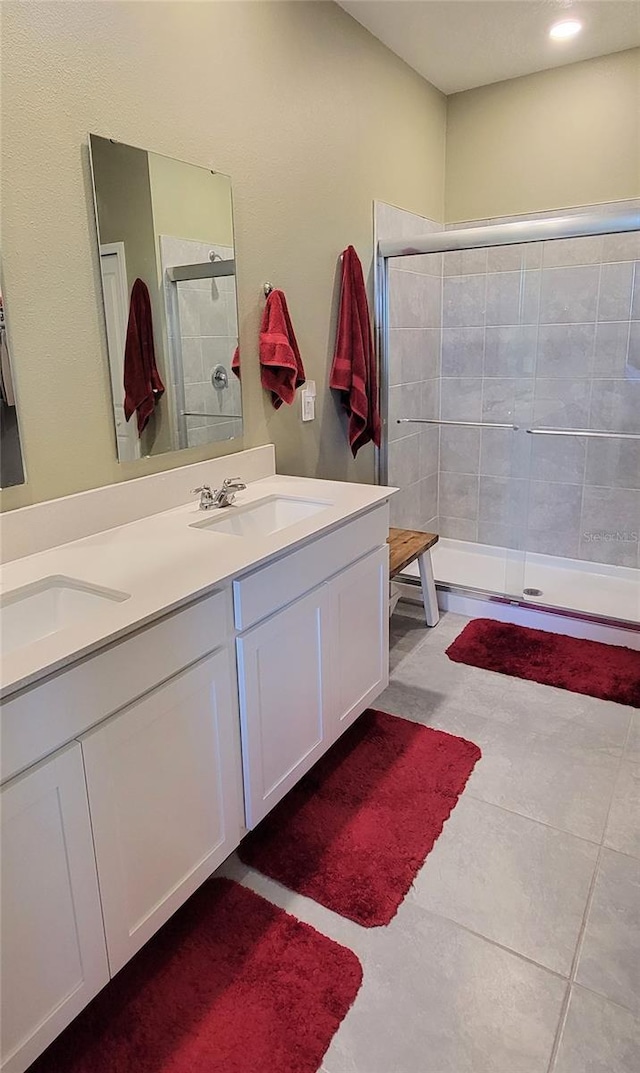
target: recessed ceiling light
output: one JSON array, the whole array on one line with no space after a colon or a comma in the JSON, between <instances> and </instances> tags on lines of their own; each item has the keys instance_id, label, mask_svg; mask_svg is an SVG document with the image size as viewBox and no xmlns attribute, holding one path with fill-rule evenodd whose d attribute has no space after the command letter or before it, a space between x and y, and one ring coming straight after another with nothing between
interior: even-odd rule
<instances>
[{"instance_id":1,"label":"recessed ceiling light","mask_svg":"<svg viewBox=\"0 0 640 1073\"><path fill-rule=\"evenodd\" d=\"M566 40L576 35L582 30L583 26L582 22L577 19L564 19L553 24L549 31L549 36L555 40Z\"/></svg>"}]
</instances>

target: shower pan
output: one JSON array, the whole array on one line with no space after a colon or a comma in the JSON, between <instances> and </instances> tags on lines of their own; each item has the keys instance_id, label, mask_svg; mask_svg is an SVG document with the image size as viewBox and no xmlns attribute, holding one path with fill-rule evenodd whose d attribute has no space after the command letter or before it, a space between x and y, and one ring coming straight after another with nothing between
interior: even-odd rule
<instances>
[{"instance_id":1,"label":"shower pan","mask_svg":"<svg viewBox=\"0 0 640 1073\"><path fill-rule=\"evenodd\" d=\"M399 486L391 524L439 532L440 540L432 554L436 582L442 591L516 603L640 629L640 214L637 203L580 213L435 231L418 238L382 239L378 244L376 308L385 434L379 455L379 480Z\"/></svg>"}]
</instances>

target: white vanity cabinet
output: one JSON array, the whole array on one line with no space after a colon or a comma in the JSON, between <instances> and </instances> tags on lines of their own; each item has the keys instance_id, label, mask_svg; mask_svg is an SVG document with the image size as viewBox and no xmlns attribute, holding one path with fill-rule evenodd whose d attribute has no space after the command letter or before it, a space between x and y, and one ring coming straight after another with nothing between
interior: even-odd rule
<instances>
[{"instance_id":1,"label":"white vanity cabinet","mask_svg":"<svg viewBox=\"0 0 640 1073\"><path fill-rule=\"evenodd\" d=\"M232 693L233 676L227 647L221 649L173 678L81 738L82 743L111 974L117 972L238 845L243 829L239 734L236 703Z\"/></svg>"},{"instance_id":2,"label":"white vanity cabinet","mask_svg":"<svg viewBox=\"0 0 640 1073\"><path fill-rule=\"evenodd\" d=\"M80 745L73 743L4 785L0 795L2 818L1 842L2 856L1 895L1 1049L3 1073L22 1073L107 982L109 977L87 798Z\"/></svg>"},{"instance_id":3,"label":"white vanity cabinet","mask_svg":"<svg viewBox=\"0 0 640 1073\"><path fill-rule=\"evenodd\" d=\"M388 520L386 507L377 510L235 584L236 623L279 603L319 576L327 578L309 592L238 635L237 644L246 819L248 828L256 826L388 684ZM344 569L338 568L364 548L370 550Z\"/></svg>"},{"instance_id":4,"label":"white vanity cabinet","mask_svg":"<svg viewBox=\"0 0 640 1073\"><path fill-rule=\"evenodd\" d=\"M238 845L244 829L238 707L229 586L204 597L8 699L2 708L3 769L10 774L25 768L2 786L1 894L2 1010L2 1073L22 1073L139 948Z\"/></svg>"},{"instance_id":5,"label":"white vanity cabinet","mask_svg":"<svg viewBox=\"0 0 640 1073\"><path fill-rule=\"evenodd\" d=\"M332 743L339 737L389 684L389 547L385 544L333 578L330 584L330 649L328 666L330 674L330 713L328 724Z\"/></svg>"},{"instance_id":6,"label":"white vanity cabinet","mask_svg":"<svg viewBox=\"0 0 640 1073\"><path fill-rule=\"evenodd\" d=\"M322 586L238 638L237 644L246 814L247 826L253 828L299 780L327 748L329 703L327 675L329 660L329 598L326 587Z\"/></svg>"},{"instance_id":7,"label":"white vanity cabinet","mask_svg":"<svg viewBox=\"0 0 640 1073\"><path fill-rule=\"evenodd\" d=\"M388 684L388 505L379 502L289 550L282 550L215 583L215 587L150 622L141 618L139 627L9 694L0 711L2 832L1 851L2 937L1 1072L23 1073L44 1049L238 845L247 827L254 827L298 781Z\"/></svg>"}]
</instances>

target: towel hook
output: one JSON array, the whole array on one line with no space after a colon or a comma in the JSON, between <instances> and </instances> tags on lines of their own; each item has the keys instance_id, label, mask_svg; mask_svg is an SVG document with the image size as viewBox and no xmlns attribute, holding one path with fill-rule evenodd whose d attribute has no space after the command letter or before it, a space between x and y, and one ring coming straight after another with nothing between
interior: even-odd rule
<instances>
[{"instance_id":1,"label":"towel hook","mask_svg":"<svg viewBox=\"0 0 640 1073\"><path fill-rule=\"evenodd\" d=\"M265 297L268 297L271 292L273 291L273 287L271 283L269 282L265 282L263 288Z\"/></svg>"}]
</instances>

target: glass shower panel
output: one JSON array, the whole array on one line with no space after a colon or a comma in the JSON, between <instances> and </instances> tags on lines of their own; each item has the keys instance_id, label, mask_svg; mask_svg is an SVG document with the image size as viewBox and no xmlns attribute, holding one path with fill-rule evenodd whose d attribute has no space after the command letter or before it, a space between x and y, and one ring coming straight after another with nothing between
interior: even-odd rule
<instances>
[{"instance_id":1,"label":"glass shower panel","mask_svg":"<svg viewBox=\"0 0 640 1073\"><path fill-rule=\"evenodd\" d=\"M523 589L532 602L634 623L640 621L640 355L640 283L637 260L640 255L640 235L636 233L557 240L539 243L543 259L535 271L539 293L531 420L526 435L530 443L530 476L523 544L526 553Z\"/></svg>"},{"instance_id":2,"label":"glass shower panel","mask_svg":"<svg viewBox=\"0 0 640 1073\"><path fill-rule=\"evenodd\" d=\"M536 282L528 268L531 252L525 245L450 252L443 255L443 308L440 431L439 523L442 540L434 558L437 580L502 595L521 597L524 576L523 523L527 508L530 443L518 430L530 420L532 408L532 374L535 358Z\"/></svg>"},{"instance_id":3,"label":"glass shower panel","mask_svg":"<svg viewBox=\"0 0 640 1073\"><path fill-rule=\"evenodd\" d=\"M440 372L442 282L442 261L440 255L399 258L389 269L388 311L389 315L388 362L387 481L401 489L391 501L391 524L399 527L438 532L438 488Z\"/></svg>"},{"instance_id":4,"label":"glass shower panel","mask_svg":"<svg viewBox=\"0 0 640 1073\"><path fill-rule=\"evenodd\" d=\"M434 574L441 585L497 594L549 607L640 623L640 235L637 231L398 257L389 264L387 480L402 489L392 502L392 525L438 531L441 539L433 551Z\"/></svg>"}]
</instances>

